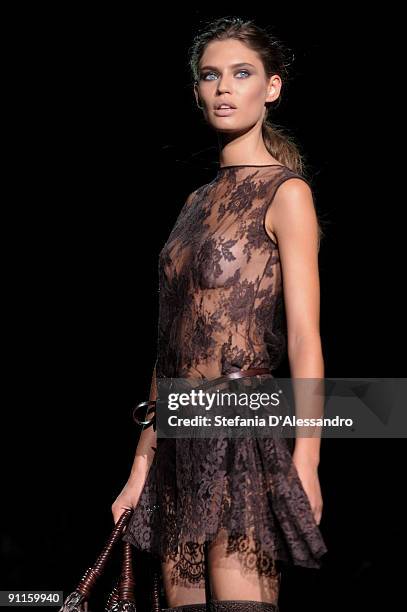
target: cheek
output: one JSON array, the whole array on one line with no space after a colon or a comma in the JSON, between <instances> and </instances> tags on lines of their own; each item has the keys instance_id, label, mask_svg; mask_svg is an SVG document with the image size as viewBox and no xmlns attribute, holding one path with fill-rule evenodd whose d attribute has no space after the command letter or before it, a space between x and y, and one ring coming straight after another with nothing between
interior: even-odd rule
<instances>
[{"instance_id":1,"label":"cheek","mask_svg":"<svg viewBox=\"0 0 407 612\"><path fill-rule=\"evenodd\" d=\"M242 100L251 108L256 109L263 106L265 97L264 96L264 87L260 84L251 85L246 87L241 87L240 95Z\"/></svg>"}]
</instances>

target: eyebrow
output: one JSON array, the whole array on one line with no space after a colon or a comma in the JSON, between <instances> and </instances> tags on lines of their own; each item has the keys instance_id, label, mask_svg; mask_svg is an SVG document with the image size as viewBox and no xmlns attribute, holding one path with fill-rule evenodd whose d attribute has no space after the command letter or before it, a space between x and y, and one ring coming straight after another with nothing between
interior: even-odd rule
<instances>
[{"instance_id":1,"label":"eyebrow","mask_svg":"<svg viewBox=\"0 0 407 612\"><path fill-rule=\"evenodd\" d=\"M256 67L252 64L247 62L238 62L240 63L231 64L231 68L235 68L241 66L250 66L254 68ZM218 68L214 66L206 65L202 67L201 66L200 70L210 69L213 70L218 70Z\"/></svg>"}]
</instances>

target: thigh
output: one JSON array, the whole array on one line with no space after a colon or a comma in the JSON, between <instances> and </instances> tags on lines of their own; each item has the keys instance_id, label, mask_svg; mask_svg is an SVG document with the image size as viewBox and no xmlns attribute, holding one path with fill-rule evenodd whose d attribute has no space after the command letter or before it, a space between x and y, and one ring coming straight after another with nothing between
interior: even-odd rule
<instances>
[{"instance_id":1,"label":"thigh","mask_svg":"<svg viewBox=\"0 0 407 612\"><path fill-rule=\"evenodd\" d=\"M161 563L162 576L165 594L168 606L172 607L183 605L206 602L205 581L206 566L205 559L205 548L203 543L189 542L179 547L177 554L165 559Z\"/></svg>"},{"instance_id":2,"label":"thigh","mask_svg":"<svg viewBox=\"0 0 407 612\"><path fill-rule=\"evenodd\" d=\"M273 560L262 550L260 545L253 536L247 535L236 538L229 538L224 529L208 548L208 568L209 580L212 598L216 600L251 600L272 603L277 606L281 579L281 574Z\"/></svg>"}]
</instances>

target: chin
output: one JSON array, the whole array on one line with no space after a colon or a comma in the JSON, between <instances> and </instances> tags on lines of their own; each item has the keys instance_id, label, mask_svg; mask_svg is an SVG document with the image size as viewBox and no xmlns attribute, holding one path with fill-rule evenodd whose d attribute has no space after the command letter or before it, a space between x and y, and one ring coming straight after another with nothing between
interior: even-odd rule
<instances>
[{"instance_id":1,"label":"chin","mask_svg":"<svg viewBox=\"0 0 407 612\"><path fill-rule=\"evenodd\" d=\"M211 126L217 131L221 133L239 132L243 133L253 128L256 122L254 123L244 123L236 121L228 117L226 122L224 119L226 118L216 118L216 120L211 122Z\"/></svg>"}]
</instances>

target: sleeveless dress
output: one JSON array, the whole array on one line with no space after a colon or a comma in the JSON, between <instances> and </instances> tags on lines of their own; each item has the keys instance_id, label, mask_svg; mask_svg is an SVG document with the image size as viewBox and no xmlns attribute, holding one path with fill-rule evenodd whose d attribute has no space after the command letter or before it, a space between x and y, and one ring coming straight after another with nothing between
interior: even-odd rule
<instances>
[{"instance_id":1,"label":"sleeveless dress","mask_svg":"<svg viewBox=\"0 0 407 612\"><path fill-rule=\"evenodd\" d=\"M263 367L275 370L286 353L286 323L278 246L265 231L265 215L280 184L292 178L306 179L282 164L262 165L235 165L220 167L214 179L189 195L159 256L159 311L156 379L170 377L214 379L235 370ZM321 565L321 557L327 549L292 459L293 441L289 438L218 438L212 439L158 439L155 454L141 495L122 539L162 560L173 562L173 582L187 586L201 585L204 580L204 545L223 537L226 554L236 553L243 568L265 575L271 574L280 562L318 569Z\"/></svg>"}]
</instances>

